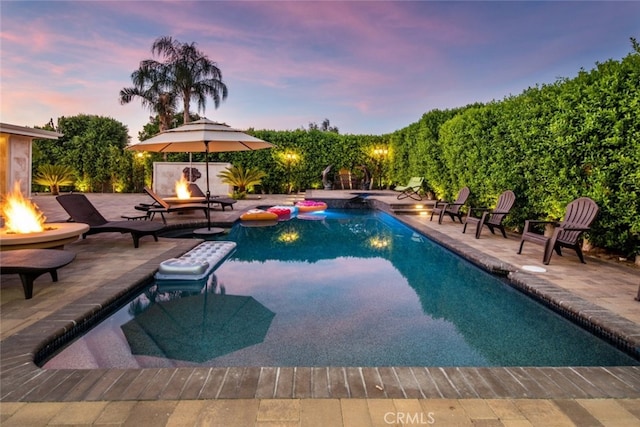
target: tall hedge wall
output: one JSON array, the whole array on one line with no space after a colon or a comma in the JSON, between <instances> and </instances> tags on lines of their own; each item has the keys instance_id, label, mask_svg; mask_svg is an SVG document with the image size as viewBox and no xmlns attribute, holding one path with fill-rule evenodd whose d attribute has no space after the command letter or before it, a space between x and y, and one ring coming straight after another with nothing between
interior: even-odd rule
<instances>
[{"instance_id":1,"label":"tall hedge wall","mask_svg":"<svg viewBox=\"0 0 640 427\"><path fill-rule=\"evenodd\" d=\"M424 115L421 120L391 135L390 141L393 148L392 171L395 179L402 182L410 175L423 175L438 197L452 198L461 186L469 186L472 192L471 203L477 205L491 205L502 190L511 189L517 194L517 205L509 219L509 225L515 228L521 227L527 218L560 219L568 202L580 196L589 196L597 202L602 210L589 236L592 244L629 256L640 253L640 51L634 40L634 51L620 61L608 60L590 71L581 70L575 78L528 89L521 94L483 105L474 105L451 111L432 111Z\"/></svg>"}]
</instances>

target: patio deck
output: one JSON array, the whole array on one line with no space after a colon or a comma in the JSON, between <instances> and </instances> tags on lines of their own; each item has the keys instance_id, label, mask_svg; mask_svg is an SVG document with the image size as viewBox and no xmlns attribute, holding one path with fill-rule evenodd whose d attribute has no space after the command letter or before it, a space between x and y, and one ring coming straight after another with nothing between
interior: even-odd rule
<instances>
[{"instance_id":1,"label":"patio deck","mask_svg":"<svg viewBox=\"0 0 640 427\"><path fill-rule=\"evenodd\" d=\"M42 370L33 363L33 357L50 337L64 338L71 328L82 326L87 313L99 313L153 273L161 261L188 251L198 241L160 238L160 242L142 238L139 249L133 249L129 236L114 233L91 236L66 246L77 255L74 262L60 271L57 284L44 277L35 282L33 299L25 301L19 276L2 276L0 327L0 422L3 426L16 425L104 424L137 425L289 425L358 426L403 424L468 425L640 425L640 367L526 368L430 368L412 367L344 368L274 367L81 370ZM509 272L513 281L548 304L561 308L567 315L590 319L593 326L614 340L623 337L621 345L640 347L640 303L634 300L640 284L640 269L587 256L587 265L582 265L570 251L563 257L554 256L545 274L522 272L521 265L541 266L542 248L526 244L522 255L517 255L518 237L504 239L486 232L479 241L446 218L441 226L421 216L399 215L402 221L487 269ZM119 219L122 214L135 214L134 205L150 201L144 194L91 194L87 196L108 219ZM281 195L241 201L231 210L215 212L212 218L216 226L231 225L244 210L260 205L282 204L292 199ZM33 197L50 222L67 220L67 216L52 196ZM314 191L306 197L346 200L355 196L349 191ZM395 201L395 193L377 192L369 198L377 207L387 210ZM170 215L167 222L202 224L202 215Z\"/></svg>"}]
</instances>

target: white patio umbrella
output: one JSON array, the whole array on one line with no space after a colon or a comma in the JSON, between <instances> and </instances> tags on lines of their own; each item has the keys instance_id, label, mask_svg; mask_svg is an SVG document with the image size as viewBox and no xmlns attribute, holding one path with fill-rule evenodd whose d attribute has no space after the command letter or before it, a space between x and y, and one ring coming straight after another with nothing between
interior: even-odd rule
<instances>
[{"instance_id":1,"label":"white patio umbrella","mask_svg":"<svg viewBox=\"0 0 640 427\"><path fill-rule=\"evenodd\" d=\"M232 128L225 124L220 124L204 118L160 133L146 140L130 145L127 149L139 151L162 152L204 152L206 168L206 192L208 208L210 206L209 201L210 195L208 153L213 152L220 152L243 151L263 149L274 147L273 144L247 134L239 130ZM211 230L210 218L207 214L208 230Z\"/></svg>"}]
</instances>

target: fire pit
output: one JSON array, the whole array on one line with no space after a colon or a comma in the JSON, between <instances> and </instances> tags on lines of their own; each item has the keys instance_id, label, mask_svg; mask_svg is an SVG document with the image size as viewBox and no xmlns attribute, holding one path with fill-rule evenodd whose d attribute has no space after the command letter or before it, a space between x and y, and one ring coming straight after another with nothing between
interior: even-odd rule
<instances>
[{"instance_id":1,"label":"fire pit","mask_svg":"<svg viewBox=\"0 0 640 427\"><path fill-rule=\"evenodd\" d=\"M9 231L5 228L0 228L0 251L20 249L47 248L60 248L67 244L77 240L79 236L89 230L89 225L81 223L47 223L43 231L39 232L21 233L17 233Z\"/></svg>"},{"instance_id":2,"label":"fire pit","mask_svg":"<svg viewBox=\"0 0 640 427\"><path fill-rule=\"evenodd\" d=\"M89 230L89 225L81 223L45 223L46 218L31 201L24 198L20 190L20 183L16 182L13 191L8 193L0 206L0 212L4 220L4 227L0 228L0 251L23 249L61 248L66 244L77 240L79 236Z\"/></svg>"}]
</instances>

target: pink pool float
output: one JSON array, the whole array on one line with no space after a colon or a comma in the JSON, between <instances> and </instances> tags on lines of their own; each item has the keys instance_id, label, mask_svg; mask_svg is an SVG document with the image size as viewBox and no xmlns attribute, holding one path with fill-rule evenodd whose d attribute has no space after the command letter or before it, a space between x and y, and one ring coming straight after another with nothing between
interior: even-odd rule
<instances>
[{"instance_id":1,"label":"pink pool float","mask_svg":"<svg viewBox=\"0 0 640 427\"><path fill-rule=\"evenodd\" d=\"M300 201L295 204L299 212L303 213L308 212L323 211L327 209L327 204L323 202L319 201L309 200L303 200L305 201Z\"/></svg>"}]
</instances>

